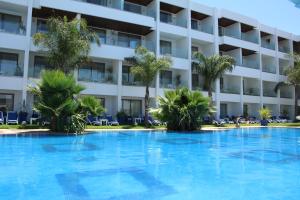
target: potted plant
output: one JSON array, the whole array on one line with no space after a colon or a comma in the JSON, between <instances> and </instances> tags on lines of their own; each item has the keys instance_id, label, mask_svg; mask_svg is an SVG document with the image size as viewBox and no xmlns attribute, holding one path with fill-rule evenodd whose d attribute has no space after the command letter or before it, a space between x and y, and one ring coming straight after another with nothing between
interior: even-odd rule
<instances>
[{"instance_id":1,"label":"potted plant","mask_svg":"<svg viewBox=\"0 0 300 200\"><path fill-rule=\"evenodd\" d=\"M261 108L259 111L260 116L261 120L261 126L268 126L269 121L268 120L271 116L271 111L267 108Z\"/></svg>"}]
</instances>

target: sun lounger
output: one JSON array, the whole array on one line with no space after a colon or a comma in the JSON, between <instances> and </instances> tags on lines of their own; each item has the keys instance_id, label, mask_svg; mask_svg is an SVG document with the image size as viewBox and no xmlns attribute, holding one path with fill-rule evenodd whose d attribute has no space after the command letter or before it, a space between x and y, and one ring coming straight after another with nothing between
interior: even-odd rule
<instances>
[{"instance_id":1,"label":"sun lounger","mask_svg":"<svg viewBox=\"0 0 300 200\"><path fill-rule=\"evenodd\" d=\"M4 124L4 118L3 113L4 112L0 111L0 124Z\"/></svg>"},{"instance_id":2,"label":"sun lounger","mask_svg":"<svg viewBox=\"0 0 300 200\"><path fill-rule=\"evenodd\" d=\"M9 124L18 124L18 116L17 112L13 111L9 111L7 114L7 118L6 123Z\"/></svg>"}]
</instances>

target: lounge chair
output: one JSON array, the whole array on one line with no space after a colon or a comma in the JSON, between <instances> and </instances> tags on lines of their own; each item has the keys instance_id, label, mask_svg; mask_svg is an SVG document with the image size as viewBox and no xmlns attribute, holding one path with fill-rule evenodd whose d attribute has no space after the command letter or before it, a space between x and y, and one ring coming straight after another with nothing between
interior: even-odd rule
<instances>
[{"instance_id":1,"label":"lounge chair","mask_svg":"<svg viewBox=\"0 0 300 200\"><path fill-rule=\"evenodd\" d=\"M111 115L107 115L106 118L108 121L108 125L111 126L118 126L119 124L119 123L116 119L115 121Z\"/></svg>"},{"instance_id":2,"label":"lounge chair","mask_svg":"<svg viewBox=\"0 0 300 200\"><path fill-rule=\"evenodd\" d=\"M0 111L0 124L2 124L3 126L4 122L4 118L3 113L4 112Z\"/></svg>"},{"instance_id":3,"label":"lounge chair","mask_svg":"<svg viewBox=\"0 0 300 200\"><path fill-rule=\"evenodd\" d=\"M162 124L159 120L153 119L152 116L148 116L148 121L150 125L159 126Z\"/></svg>"},{"instance_id":4,"label":"lounge chair","mask_svg":"<svg viewBox=\"0 0 300 200\"><path fill-rule=\"evenodd\" d=\"M7 118L6 123L9 124L18 124L18 113L14 111L9 111L7 114Z\"/></svg>"},{"instance_id":5,"label":"lounge chair","mask_svg":"<svg viewBox=\"0 0 300 200\"><path fill-rule=\"evenodd\" d=\"M223 120L213 120L212 124L219 127L221 126L225 126L223 125L227 123Z\"/></svg>"},{"instance_id":6,"label":"lounge chair","mask_svg":"<svg viewBox=\"0 0 300 200\"><path fill-rule=\"evenodd\" d=\"M98 119L98 118L91 115L88 115L87 118L87 123L91 125L100 126L101 124L101 123Z\"/></svg>"},{"instance_id":7,"label":"lounge chair","mask_svg":"<svg viewBox=\"0 0 300 200\"><path fill-rule=\"evenodd\" d=\"M30 119L30 124L33 124L33 122L37 122L40 118L38 113L34 111L33 111L31 116Z\"/></svg>"}]
</instances>

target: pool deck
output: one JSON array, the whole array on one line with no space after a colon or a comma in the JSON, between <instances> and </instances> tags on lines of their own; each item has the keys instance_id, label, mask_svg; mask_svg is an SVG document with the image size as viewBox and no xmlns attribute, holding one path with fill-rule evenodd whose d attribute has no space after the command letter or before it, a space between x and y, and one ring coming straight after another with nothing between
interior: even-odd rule
<instances>
[{"instance_id":1,"label":"pool deck","mask_svg":"<svg viewBox=\"0 0 300 200\"><path fill-rule=\"evenodd\" d=\"M0 129L0 135L6 135L29 134L51 134L56 135L56 133L53 133L51 132L47 129ZM102 132L121 131L152 131L167 130L163 128L161 129L86 129L86 132ZM224 130L235 129L235 127L205 127L200 130L204 132L209 131L220 131ZM251 128L260 128L263 126L244 126L239 128L242 128L240 129ZM300 127L291 127L281 126L278 126L274 127L268 127L271 128L299 128L300 130Z\"/></svg>"}]
</instances>

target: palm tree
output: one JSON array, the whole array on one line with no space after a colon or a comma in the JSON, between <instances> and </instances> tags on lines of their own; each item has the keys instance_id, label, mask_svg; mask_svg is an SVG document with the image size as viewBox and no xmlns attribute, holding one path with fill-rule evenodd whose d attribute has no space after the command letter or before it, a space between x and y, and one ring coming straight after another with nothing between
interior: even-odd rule
<instances>
[{"instance_id":1,"label":"palm tree","mask_svg":"<svg viewBox=\"0 0 300 200\"><path fill-rule=\"evenodd\" d=\"M292 56L294 60L294 66L291 66L285 69L284 72L284 73L287 77L287 81L283 82L279 82L275 87L275 92L277 93L279 89L285 86L290 86L294 87L294 92L295 96L294 101L294 119L295 121L298 113L298 99L299 95L298 93L300 85L300 54L295 54Z\"/></svg>"},{"instance_id":2,"label":"palm tree","mask_svg":"<svg viewBox=\"0 0 300 200\"><path fill-rule=\"evenodd\" d=\"M211 99L212 102L212 93L215 81L228 71L232 71L234 67L235 62L234 58L231 57L226 55L222 56L218 55L215 55L208 57L199 52L198 52L194 55L198 62L195 63L196 68L199 73L204 77L204 89L208 91L208 95Z\"/></svg>"},{"instance_id":3,"label":"palm tree","mask_svg":"<svg viewBox=\"0 0 300 200\"><path fill-rule=\"evenodd\" d=\"M135 49L135 54L133 57L127 58L125 59L134 66L131 67L131 72L137 77L138 77L146 88L145 95L145 108L144 106L145 114L145 124L146 128L148 126L149 106L149 88L156 76L160 70L164 70L170 68L172 62L170 58L169 57L165 57L157 58L156 57L154 53L149 51L144 47L139 47Z\"/></svg>"},{"instance_id":4,"label":"palm tree","mask_svg":"<svg viewBox=\"0 0 300 200\"><path fill-rule=\"evenodd\" d=\"M90 31L85 20L81 19L73 19L72 21L68 21L67 17L62 18L58 17L52 17L47 20L47 28L49 30L45 33L37 33L33 36L33 40L35 45L46 51L46 53L49 65L55 69L59 69L65 72L70 72L74 69L78 67L83 63L88 62L88 56L90 49L90 43L95 40L97 44L100 45L100 41L95 32Z\"/></svg>"},{"instance_id":5,"label":"palm tree","mask_svg":"<svg viewBox=\"0 0 300 200\"><path fill-rule=\"evenodd\" d=\"M206 115L214 112L210 104L210 100L208 97L204 97L200 91L193 92L186 88L182 88L174 90L169 91L165 91L165 97L159 97L159 108L152 112L161 120L167 123L167 130L192 131L201 128L202 118Z\"/></svg>"},{"instance_id":6,"label":"palm tree","mask_svg":"<svg viewBox=\"0 0 300 200\"><path fill-rule=\"evenodd\" d=\"M89 96L81 97L79 96L80 92L85 89L81 84L77 84L72 74L67 75L61 71L44 71L42 74L41 81L37 83L37 87L31 87L29 91L37 97L37 101L34 106L34 109L41 113L41 115L49 119L50 121L50 130L57 132L71 132L82 133L85 127L86 123L85 119L89 113L90 113L96 116L105 110L101 106L99 101L94 97Z\"/></svg>"}]
</instances>

